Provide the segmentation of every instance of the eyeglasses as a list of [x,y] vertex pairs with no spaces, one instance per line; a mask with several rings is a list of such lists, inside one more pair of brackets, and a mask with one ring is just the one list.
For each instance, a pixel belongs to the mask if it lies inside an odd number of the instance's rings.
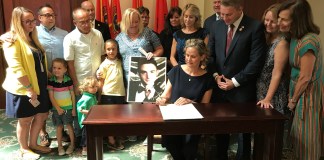
[[22,19],[22,23],[23,22],[27,25],[36,24],[36,19],[32,19],[34,20],[27,20],[23,21]]
[[52,13],[54,14],[52,14],[46,13],[48,14],[43,14],[39,16],[43,16],[47,18],[55,18],[56,16],[56,14]]
[[75,21],[78,23],[82,25],[90,24],[92,22],[89,18],[88,20],[80,21]]
[[151,17],[147,16],[141,16],[142,19],[149,19]]

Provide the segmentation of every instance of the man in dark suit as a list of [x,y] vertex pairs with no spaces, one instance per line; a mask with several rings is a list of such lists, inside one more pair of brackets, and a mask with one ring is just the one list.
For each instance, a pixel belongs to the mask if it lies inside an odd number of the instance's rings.
[[213,3],[213,8],[215,12],[215,14],[214,14],[209,17],[204,21],[204,25],[203,28],[205,28],[208,32],[209,34],[213,23],[221,18],[220,12],[221,0],[214,0]]
[[[221,12],[222,20],[217,21],[213,24],[213,28],[218,28],[211,30],[209,42],[211,54],[213,58],[213,63],[210,67],[217,83],[211,101],[216,103],[223,102],[231,103],[254,102],[256,101],[256,79],[263,66],[266,53],[266,44],[263,24],[243,14],[242,0],[222,0],[221,5]],[[250,159],[251,151],[251,137],[250,133],[240,133],[238,139],[238,149],[236,159]],[[227,152],[229,144],[229,134],[217,135],[217,158],[228,160]]]
[[81,3],[81,8],[85,9],[89,14],[90,19],[92,22],[91,24],[93,28],[94,28],[100,31],[103,37],[104,41],[104,42],[109,39],[111,38],[111,37],[108,25],[105,23],[95,20],[95,8],[92,2],[90,1],[85,1]]

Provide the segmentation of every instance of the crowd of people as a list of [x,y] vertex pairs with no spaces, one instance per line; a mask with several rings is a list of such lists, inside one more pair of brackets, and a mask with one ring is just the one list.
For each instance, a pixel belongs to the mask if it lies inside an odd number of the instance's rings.
[[[215,13],[206,19],[203,28],[200,10],[196,4],[188,4],[182,9],[178,7],[171,8],[165,19],[165,28],[158,34],[148,27],[150,11],[145,7],[129,8],[124,11],[120,25],[121,32],[112,40],[107,24],[95,20],[95,8],[91,1],[83,1],[80,7],[73,10],[72,16],[75,29],[69,33],[55,25],[56,14],[53,8],[47,4],[40,7],[36,15],[30,10],[24,7],[16,7],[12,12],[10,31],[0,37],[1,43],[8,66],[2,87],[6,90],[6,115],[11,118],[17,118],[17,137],[20,147],[19,151],[22,159],[39,159],[41,153],[51,152],[49,135],[46,131],[46,119],[52,111],[52,120],[55,127],[58,144],[58,155],[72,154],[77,147],[82,147],[82,155],[87,155],[86,130],[82,123],[92,106],[99,104],[125,104],[127,95],[133,99],[128,103],[149,101],[161,105],[172,103],[179,105],[194,103],[231,103],[254,102],[260,107],[266,109],[274,109],[291,118],[284,127],[291,132],[284,140],[290,139],[288,147],[293,147],[294,159],[319,159],[324,156],[324,81],[323,56],[321,42],[319,37],[320,29],[314,22],[311,8],[307,0],[289,0],[271,5],[265,10],[261,21],[251,18],[243,12],[243,0],[213,0],[213,6]],[[201,135],[169,135],[161,137],[163,144],[175,160],[195,160]],[[236,159],[240,160],[251,159],[251,133],[239,133],[237,141],[238,145]],[[216,135],[216,159],[227,160],[230,137],[230,133]],[[155,57],[167,57],[167,79],[164,90],[155,84],[159,70]],[[127,84],[130,78],[131,62],[132,57],[142,57],[135,64],[140,82]],[[115,150],[125,149],[119,137],[108,136],[108,149]],[[127,93],[126,87],[143,88],[140,92],[134,89],[134,93]],[[70,141],[68,148],[62,145],[62,141]],[[139,48],[144,49],[147,54],[140,53]],[[41,25],[36,26],[37,16]],[[63,130],[65,125],[69,134]],[[37,144],[38,136],[41,141]]]

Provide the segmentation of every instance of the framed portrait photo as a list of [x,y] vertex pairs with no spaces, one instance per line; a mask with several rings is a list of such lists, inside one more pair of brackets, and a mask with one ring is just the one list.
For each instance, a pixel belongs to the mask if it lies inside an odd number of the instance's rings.
[[146,59],[146,57],[130,57],[130,63],[129,76],[127,88],[127,102],[137,102],[141,103],[143,102],[154,103],[158,97],[162,94],[165,88],[166,82],[166,67],[167,61],[165,57],[153,57],[149,60]]

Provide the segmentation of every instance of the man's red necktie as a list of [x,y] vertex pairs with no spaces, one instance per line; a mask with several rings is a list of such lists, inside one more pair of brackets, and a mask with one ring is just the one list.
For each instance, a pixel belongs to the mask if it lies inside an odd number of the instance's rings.
[[227,32],[227,36],[226,51],[226,56],[228,52],[228,50],[232,41],[234,31],[234,27],[235,27],[232,23],[230,26],[230,29],[228,33]]

